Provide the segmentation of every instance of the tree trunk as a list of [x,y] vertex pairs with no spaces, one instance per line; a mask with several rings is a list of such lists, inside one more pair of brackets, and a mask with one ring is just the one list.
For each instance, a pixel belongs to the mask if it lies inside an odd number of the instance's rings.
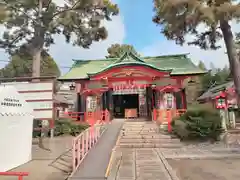
[[236,49],[232,31],[228,21],[224,20],[223,19],[220,23],[220,27],[222,31],[225,44],[227,51],[231,73],[232,73],[235,86],[236,94],[237,92],[238,105],[240,108],[240,62],[238,59],[238,57]]
[[34,50],[33,56],[32,71],[32,77],[40,77],[41,65],[41,57],[42,49],[38,48],[39,49]]

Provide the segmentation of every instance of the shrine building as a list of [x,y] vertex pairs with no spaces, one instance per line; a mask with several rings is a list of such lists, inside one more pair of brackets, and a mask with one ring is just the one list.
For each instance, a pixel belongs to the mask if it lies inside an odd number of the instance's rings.
[[131,52],[126,52],[119,58],[112,58],[93,60],[74,60],[74,63],[70,70],[66,74],[59,78],[59,81],[68,82],[72,82],[72,86],[77,92],[76,112],[91,112],[107,110],[109,111],[112,118],[143,117],[152,118],[154,110],[183,110],[187,109],[185,87],[191,78],[206,73],[197,67],[187,56],[188,54],[173,55],[149,57],[139,57],[130,51]]

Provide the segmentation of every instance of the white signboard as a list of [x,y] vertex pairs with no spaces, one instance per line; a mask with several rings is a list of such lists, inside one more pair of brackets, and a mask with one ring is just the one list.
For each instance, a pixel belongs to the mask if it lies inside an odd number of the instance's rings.
[[1,86],[0,89],[0,128],[1,126],[0,135],[0,172],[4,172],[19,166],[31,160],[32,137],[33,125],[33,109],[26,102],[21,94],[17,92],[16,88],[9,86]]
[[32,107],[34,111],[34,118],[37,119],[52,119],[53,117],[54,110],[53,109],[53,102],[54,104],[53,95],[53,83],[54,82],[51,81],[47,82],[38,82],[34,83],[28,82],[14,82],[2,83],[1,86],[14,86],[20,94],[22,94],[24,98]]

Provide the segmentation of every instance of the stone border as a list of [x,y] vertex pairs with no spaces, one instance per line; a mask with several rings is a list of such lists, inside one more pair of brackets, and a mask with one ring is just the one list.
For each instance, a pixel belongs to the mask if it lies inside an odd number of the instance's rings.
[[176,174],[176,173],[173,169],[169,164],[166,159],[162,153],[163,152],[159,152],[161,151],[155,149],[156,152],[162,162],[168,173],[171,179],[172,180],[180,180]]
[[[116,157],[115,159],[116,153],[116,148],[119,143],[121,137],[121,133],[123,125],[122,123],[122,125],[119,132],[116,142],[111,152],[110,158],[105,174],[105,179],[107,179],[112,169],[112,167],[114,160],[113,161],[114,157],[116,162]],[[122,160],[122,156],[121,154],[121,158]],[[119,165],[120,167],[120,164]]]
[[166,160],[167,159],[187,159],[195,160],[214,159],[218,159],[233,158],[239,158],[240,160],[240,155],[238,154],[220,154],[216,155],[212,154],[213,155],[191,155],[193,156],[189,155],[185,155],[173,156],[175,155],[164,156]]

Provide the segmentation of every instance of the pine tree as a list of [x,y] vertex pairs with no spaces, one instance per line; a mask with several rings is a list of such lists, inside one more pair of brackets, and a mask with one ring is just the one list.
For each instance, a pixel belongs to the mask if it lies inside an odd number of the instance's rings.
[[[217,44],[218,40],[223,38],[227,51],[231,71],[232,72],[237,94],[240,95],[240,61],[239,61],[235,44],[235,40],[231,28],[230,21],[235,19],[237,20],[240,16],[240,4],[233,0],[154,0],[154,5],[155,15],[153,21],[157,24],[161,25],[162,29],[162,32],[168,39],[175,40],[177,44],[183,45],[186,41],[186,35],[194,35],[195,39],[192,41],[187,43],[191,45],[196,45],[204,49],[216,49],[220,47]],[[199,25],[203,25],[205,26],[203,31],[199,31]],[[240,104],[240,97],[239,99],[239,106]]]
[[116,57],[118,58],[122,56],[126,51],[130,51],[138,56],[140,56],[132,45],[125,44],[119,45],[121,44],[112,44],[107,50],[109,55],[105,57],[108,58],[116,58]]
[[202,70],[207,70],[206,66],[205,65],[202,61],[199,61],[198,67]]
[[85,48],[89,48],[93,41],[99,41],[107,38],[107,31],[101,24],[101,20],[111,20],[110,16],[118,14],[118,10],[117,5],[111,4],[109,0],[65,0],[64,6],[60,6],[51,0],[0,0],[0,4],[8,12],[8,16],[2,23],[7,29],[4,33],[0,43],[1,47],[6,49],[10,53],[14,52],[17,49],[23,44],[27,44],[27,48],[33,59],[33,67],[32,73],[33,77],[39,77],[40,75],[41,54],[44,48],[49,48],[50,45],[54,43],[54,34],[61,34],[65,36],[67,42]]
[[[33,61],[31,56],[28,52],[24,45],[15,52],[13,54],[10,61],[4,68],[0,69],[0,77],[5,78],[24,77],[31,77],[32,73],[32,65]],[[54,76],[59,77],[60,75],[60,70],[58,66],[52,57],[44,50],[43,49],[41,57],[40,76]]]
[[8,14],[6,10],[6,6],[0,2],[0,23],[4,22],[4,19],[5,21],[8,16]]

